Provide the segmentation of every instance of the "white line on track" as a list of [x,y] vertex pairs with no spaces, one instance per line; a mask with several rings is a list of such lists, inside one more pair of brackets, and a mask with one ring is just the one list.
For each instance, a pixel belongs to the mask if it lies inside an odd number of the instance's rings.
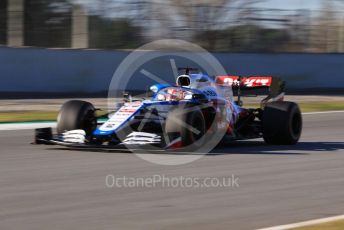
[[344,113],[344,110],[341,110],[337,111],[329,111],[315,112],[310,112],[302,113],[302,115],[308,115],[319,114],[323,114],[338,113]]
[[[51,127],[55,128],[56,126],[56,122],[41,122],[43,123],[38,122],[34,122],[30,123],[31,122],[25,123],[12,123],[0,124],[0,130],[18,130],[33,129],[38,128]],[[343,111],[330,111],[316,112],[312,112],[302,113],[302,115],[310,115],[323,114],[340,113],[344,113],[344,109]]]
[[344,219],[344,215],[340,215],[338,216],[328,217],[326,218],[318,219],[302,222],[290,224],[277,226],[267,228],[257,229],[260,230],[285,230],[297,228],[303,227],[320,224],[326,223],[334,221],[342,220]]
[[34,129],[38,128],[53,127],[53,128],[56,127],[56,122],[43,122],[41,123],[14,123],[0,124],[0,130],[19,130]]

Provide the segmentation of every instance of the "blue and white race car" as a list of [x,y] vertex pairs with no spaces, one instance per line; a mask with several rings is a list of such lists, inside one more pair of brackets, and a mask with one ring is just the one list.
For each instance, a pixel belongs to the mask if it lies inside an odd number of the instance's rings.
[[[105,122],[97,123],[96,109],[90,102],[75,100],[68,101],[62,106],[57,119],[57,134],[52,135],[52,128],[35,129],[35,144],[53,144],[74,147],[111,148],[115,146],[157,146],[164,149],[177,149],[190,148],[190,150],[197,149],[217,137],[217,140],[226,141],[262,138],[269,144],[296,144],[300,137],[302,129],[302,119],[300,109],[296,103],[283,101],[284,97],[284,82],[278,78],[267,76],[260,77],[256,76],[245,77],[235,76],[217,76],[213,78],[201,73],[193,74],[189,72],[194,70],[185,67],[185,73],[177,77],[175,84],[156,84],[150,87],[153,95],[150,99],[133,100],[130,96],[125,97],[123,103],[119,109],[107,114]],[[243,108],[240,98],[242,90],[259,89],[262,88],[269,88],[269,95],[261,103],[260,108]],[[237,92],[238,100],[234,100],[233,91]]]

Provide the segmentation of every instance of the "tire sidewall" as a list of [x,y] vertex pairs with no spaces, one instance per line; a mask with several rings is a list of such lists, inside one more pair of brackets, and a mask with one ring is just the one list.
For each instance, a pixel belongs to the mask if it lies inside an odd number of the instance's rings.
[[95,110],[94,106],[90,103],[85,101],[76,100],[72,100],[67,102],[62,106],[57,118],[57,132],[60,134],[66,131],[77,129],[81,129],[85,130],[86,134],[89,136],[96,127],[96,121]]
[[[285,144],[289,145],[296,144],[301,136],[302,128],[302,118],[300,110],[297,104],[292,102],[274,102],[267,104],[264,110],[262,122],[263,137],[266,143],[271,144]],[[295,127],[295,125],[299,127]]]

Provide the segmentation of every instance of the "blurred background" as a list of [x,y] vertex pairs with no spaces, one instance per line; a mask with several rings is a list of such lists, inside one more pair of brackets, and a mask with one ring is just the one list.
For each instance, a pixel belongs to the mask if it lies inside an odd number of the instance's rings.
[[211,51],[248,52],[285,52],[340,53],[344,51],[344,0],[310,0],[306,1],[292,0],[285,1],[281,0],[192,0],[188,1],[176,0],[0,0],[0,44],[4,46],[19,46],[62,48],[130,49],[134,49],[143,44],[153,40],[165,38],[173,38],[182,39],[196,43]]
[[[87,98],[92,101],[97,98],[96,105],[105,105],[111,80],[115,71],[128,54],[142,45],[160,39],[182,39],[199,45],[209,51],[222,65],[228,74],[245,76],[256,75],[267,75],[280,77],[287,82],[287,95],[295,94],[289,100],[300,102],[303,111],[336,110],[344,108],[344,0],[160,0],[0,0],[0,122],[24,120],[54,120],[61,104],[68,98]],[[188,61],[169,56],[163,56],[143,65],[146,70],[168,82],[174,82],[174,77],[169,58],[175,58],[176,66],[192,65]],[[136,71],[131,77],[128,90],[142,92],[155,82]]]
[[[116,69],[128,54],[142,45],[160,39],[182,39],[199,45],[213,54],[223,66],[228,74],[245,76],[252,75],[269,75],[281,77],[287,82],[287,92],[295,94],[344,94],[344,0],[191,0],[187,1],[177,0],[0,0],[0,76],[2,80],[0,87],[0,98],[20,98],[93,97],[106,97],[112,77]],[[147,62],[148,70],[168,82],[173,82],[174,78],[168,57]],[[133,83],[129,86],[134,90],[146,90],[154,82],[138,72],[133,75]],[[185,66],[187,61],[175,59],[177,66]]]

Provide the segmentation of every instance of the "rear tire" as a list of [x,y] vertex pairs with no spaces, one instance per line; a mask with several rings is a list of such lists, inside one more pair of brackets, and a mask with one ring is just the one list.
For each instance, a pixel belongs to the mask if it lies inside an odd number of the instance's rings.
[[280,145],[292,145],[297,143],[300,138],[302,130],[302,118],[300,110],[297,104],[293,102],[273,102],[267,104],[264,109],[262,118],[263,138],[267,144]]
[[63,104],[62,108],[61,108],[57,118],[57,133],[61,134],[63,132],[77,129],[81,129],[85,131],[86,135],[90,135],[96,127],[97,123],[94,106],[90,103],[85,101],[76,100],[72,100]]

